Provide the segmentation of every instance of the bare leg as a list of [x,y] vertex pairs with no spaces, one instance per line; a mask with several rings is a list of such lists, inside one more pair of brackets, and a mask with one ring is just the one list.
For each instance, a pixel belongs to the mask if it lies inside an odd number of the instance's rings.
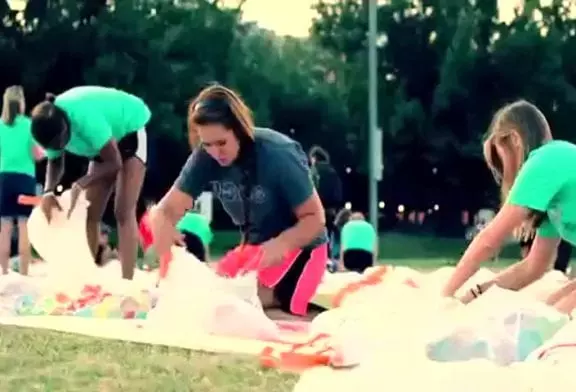
[[258,296],[260,300],[265,313],[270,319],[280,321],[309,321],[313,319],[318,314],[314,312],[310,312],[307,316],[299,316],[288,313],[280,309],[280,304],[275,297],[273,289],[268,288],[260,284],[258,286]]
[[278,308],[279,304],[274,295],[273,289],[266,287],[259,283],[258,284],[258,296],[262,305],[263,309],[269,309]]
[[18,218],[18,246],[20,261],[20,265],[19,269],[21,275],[28,275],[29,268],[32,258],[31,246],[28,235],[27,225],[28,219],[26,218]]
[[[87,213],[87,218],[86,227],[88,243],[93,257],[95,257],[98,248],[100,232],[100,223],[113,189],[114,179],[94,184],[87,189],[86,194],[87,199],[90,203]],[[92,171],[97,162],[91,162],[88,171]]]
[[125,162],[116,182],[115,203],[115,216],[117,221],[119,238],[118,245],[119,254],[122,265],[122,274],[124,279],[132,279],[134,274],[138,249],[138,231],[136,215],[136,209],[137,203],[144,180],[146,169],[145,165],[137,156],[129,159]]
[[3,274],[7,274],[9,271],[9,262],[11,246],[11,240],[13,228],[13,222],[12,218],[2,218],[0,221],[0,265]]

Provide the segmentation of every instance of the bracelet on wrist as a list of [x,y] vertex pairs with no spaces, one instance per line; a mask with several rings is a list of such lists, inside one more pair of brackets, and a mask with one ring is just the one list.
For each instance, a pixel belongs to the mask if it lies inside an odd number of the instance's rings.
[[483,292],[481,285],[478,284],[474,286],[476,287],[471,288],[470,291],[474,298],[478,298]]

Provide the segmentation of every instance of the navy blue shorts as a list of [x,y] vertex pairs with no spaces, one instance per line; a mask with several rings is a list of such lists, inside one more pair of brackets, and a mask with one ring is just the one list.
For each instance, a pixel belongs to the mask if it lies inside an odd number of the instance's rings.
[[21,195],[36,195],[36,181],[35,177],[25,174],[9,172],[2,172],[0,175],[0,218],[27,218],[31,213],[33,206],[20,205],[17,198]]
[[184,231],[183,233],[185,246],[187,251],[192,254],[201,261],[206,261],[206,250],[200,238],[196,234]]
[[348,271],[352,271],[362,273],[368,268],[372,267],[374,263],[374,254],[365,250],[355,249],[350,249],[343,252],[343,262],[344,266]]

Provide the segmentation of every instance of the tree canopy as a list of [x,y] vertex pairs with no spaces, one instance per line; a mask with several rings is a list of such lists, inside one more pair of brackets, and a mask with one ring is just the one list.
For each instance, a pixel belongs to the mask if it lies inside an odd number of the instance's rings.
[[[29,0],[24,12],[11,11],[6,0],[0,0],[0,88],[19,83],[25,87],[30,108],[49,91],[57,93],[76,85],[93,84],[117,87],[141,96],[155,113],[150,127],[158,142],[157,165],[153,189],[166,190],[188,153],[184,135],[187,102],[206,84],[216,80],[239,91],[253,109],[258,124],[287,133],[307,147],[318,144],[328,150],[345,181],[349,200],[365,206],[366,193],[356,191],[365,183],[367,156],[367,0],[317,1],[309,38],[280,37],[253,24],[241,22],[243,0],[227,8],[226,2],[215,0],[126,0],[113,2],[102,0]],[[481,156],[481,140],[497,107],[521,97],[535,103],[546,113],[556,137],[573,141],[572,118],[576,105],[576,20],[571,17],[569,2],[555,1],[545,7],[529,1],[508,24],[499,20],[497,0],[392,0],[378,7],[378,74],[379,120],[384,133],[385,172],[380,191],[388,206],[406,205],[423,211],[435,204],[450,206],[451,210],[482,207],[488,197],[496,203],[497,193]]]

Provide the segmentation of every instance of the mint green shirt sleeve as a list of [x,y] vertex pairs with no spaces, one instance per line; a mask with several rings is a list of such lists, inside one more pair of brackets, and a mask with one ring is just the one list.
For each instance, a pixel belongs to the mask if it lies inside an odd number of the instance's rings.
[[544,238],[559,238],[560,236],[558,232],[551,222],[547,217],[537,230],[537,235]]
[[61,157],[62,156],[62,152],[61,150],[57,150],[45,149],[45,155],[48,160],[54,160]]
[[506,203],[531,209],[536,211],[545,212],[549,209],[552,201],[564,185],[567,179],[566,171],[559,169],[557,159],[553,156],[554,150],[544,148],[540,151],[536,151],[536,154],[530,156],[521,169],[509,193]]
[[81,135],[81,139],[90,144],[94,150],[99,152],[113,137],[112,129],[110,125],[102,115],[94,114],[77,125],[79,125],[76,131]]
[[[507,203],[537,211],[544,212],[548,211],[553,200],[563,187],[567,179],[565,170],[558,170],[558,159],[554,155],[555,149],[543,147],[538,151],[529,157],[522,167],[515,181],[507,199]],[[545,238],[555,238],[559,237],[559,233],[547,217],[537,231],[538,235]]]

